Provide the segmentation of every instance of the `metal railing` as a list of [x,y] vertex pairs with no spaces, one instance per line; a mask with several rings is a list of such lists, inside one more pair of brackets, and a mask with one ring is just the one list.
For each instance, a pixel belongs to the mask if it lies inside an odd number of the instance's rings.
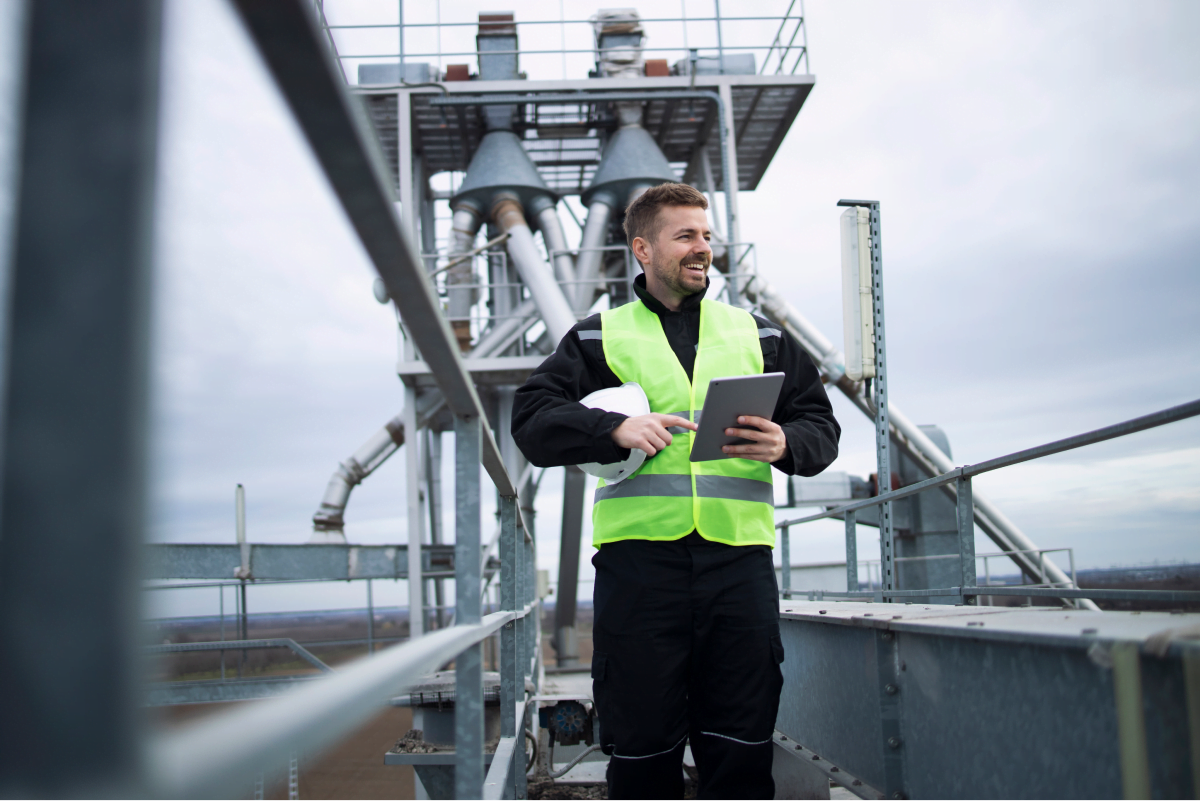
[[[804,73],[811,73],[803,0],[790,0],[783,14],[722,16],[720,0],[714,0],[711,16],[675,16],[638,18],[636,22],[645,28],[648,41],[672,41],[669,46],[640,46],[641,53],[679,65],[682,70],[695,70],[697,61],[716,61],[712,71],[724,75],[728,56],[739,53],[753,53],[762,63],[756,65],[756,74],[795,75],[803,63]],[[477,49],[442,49],[442,31],[469,48],[479,21],[406,23],[402,3],[397,21],[342,24],[330,23],[328,18],[332,3],[324,2],[317,5],[322,32],[344,71],[350,62],[373,63],[384,61],[412,62],[419,59],[477,58]],[[601,60],[600,48],[594,43],[595,19],[561,19],[513,19],[516,30],[532,29],[542,47],[538,49],[489,50],[487,55],[548,56],[591,55]],[[732,29],[766,24],[775,32],[757,43],[726,41]],[[415,52],[407,47],[407,31],[418,35],[422,43],[434,45]],[[558,28],[560,47],[545,46],[545,28]],[[572,38],[578,40],[580,28],[591,45],[584,47],[567,47],[568,29]],[[367,51],[354,50],[353,38]],[[697,43],[696,34],[703,36],[705,43]],[[440,80],[441,75],[432,75],[431,80]],[[386,40],[387,52],[380,52]],[[366,36],[353,37],[355,32]]]
[[[15,139],[21,142],[10,274],[12,305],[6,316],[3,463],[23,467],[5,472],[0,567],[0,621],[9,657],[2,661],[5,724],[28,733],[0,753],[0,787],[5,795],[207,797],[238,795],[255,783],[261,768],[329,747],[377,714],[387,701],[453,659],[456,669],[456,797],[511,797],[522,793],[525,681],[538,678],[534,543],[519,513],[517,493],[420,258],[403,231],[377,142],[330,55],[308,0],[235,0],[234,6],[411,334],[456,424],[456,624],[360,660],[287,694],[148,738],[141,728],[136,590],[144,545],[153,255],[162,6],[153,0],[122,0],[101,6],[50,0],[25,4]],[[499,492],[502,612],[482,615],[481,463]],[[480,642],[500,632],[503,738],[485,778]],[[62,236],[63,212],[71,214],[71,236]],[[408,554],[420,573],[420,548]],[[76,136],[88,126],[107,135]]]
[[[1074,548],[1067,548],[1044,548],[1015,551],[1003,551],[987,554],[976,554],[975,558],[977,562],[982,561],[984,568],[984,582],[982,586],[1013,586],[1005,584],[994,585],[991,578],[989,560],[998,558],[1011,559],[1017,554],[1036,554],[1044,576],[1044,558],[1047,553],[1068,553],[1069,567],[1070,582],[1050,582],[1019,586],[1032,588],[1043,587],[1077,587]],[[881,582],[881,571],[882,561],[878,559],[859,559],[857,565],[857,576],[866,571],[866,586],[873,587]],[[923,562],[961,559],[958,554],[947,553],[921,556],[895,557],[895,563]],[[787,591],[780,589],[780,594],[786,598],[793,594],[788,578],[789,587]],[[795,592],[810,594],[823,591],[801,589]],[[857,585],[862,586],[861,577]]]
[[[992,596],[1021,596],[1056,598],[1064,601],[1078,599],[1166,601],[1200,601],[1200,592],[1184,591],[1078,589],[1077,585],[1070,587],[1057,587],[1045,582],[1038,586],[979,587],[975,562],[972,478],[991,471],[1136,433],[1200,415],[1200,399],[1181,405],[1075,436],[1009,454],[976,464],[961,466],[935,477],[870,498],[830,508],[818,514],[778,522],[775,527],[781,531],[784,593],[792,595],[789,527],[836,516],[844,516],[847,577],[847,592],[821,591],[822,597],[839,598],[871,598],[878,602],[921,597],[955,597],[966,604],[973,598]],[[954,587],[885,591],[881,588],[868,592],[858,591],[858,575],[856,514],[858,510],[909,497],[936,488],[952,493],[956,501],[958,532],[958,555],[961,580]],[[1072,586],[1074,582],[1074,566],[1072,553]],[[1039,559],[1044,559],[1044,552],[1039,552]],[[1010,557],[1018,552],[1004,553]]]
[[[451,253],[443,250],[421,254],[438,298],[446,303],[454,292],[471,292],[477,296],[466,315],[444,314],[448,322],[468,321],[477,352],[468,354],[467,359],[478,356],[479,343],[486,343],[484,356],[496,356],[515,347],[514,356],[544,355],[531,347],[525,335],[542,320],[524,283],[514,275],[508,280],[481,280],[483,275],[502,276],[509,271],[507,255],[503,250],[485,250],[486,245],[468,253]],[[624,267],[594,279],[562,280],[558,282],[568,297],[574,297],[580,287],[591,286],[597,299],[604,293],[614,297],[619,287],[621,302],[635,298],[633,283],[641,268],[626,245],[610,245],[598,248],[551,250],[547,254],[552,264],[556,256],[566,254],[576,260],[584,252],[602,252],[608,257],[620,256]],[[713,270],[712,279],[718,283],[711,298],[742,306],[750,303],[738,291],[739,286],[757,275],[757,251],[754,243],[729,243],[713,242],[714,258],[727,260],[726,270]],[[475,279],[468,282],[452,282],[449,268],[469,264]],[[488,331],[514,320],[497,340],[487,338]],[[586,316],[590,311],[577,312],[577,317]]]

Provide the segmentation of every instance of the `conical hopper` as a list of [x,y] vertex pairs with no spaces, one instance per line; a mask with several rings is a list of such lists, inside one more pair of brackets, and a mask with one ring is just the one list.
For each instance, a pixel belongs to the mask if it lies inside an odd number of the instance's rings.
[[647,131],[638,125],[619,129],[609,142],[591,184],[583,194],[582,199],[585,206],[590,206],[594,199],[604,200],[615,208],[623,210],[628,201],[630,190],[639,185],[655,185],[678,180],[658,145]]
[[531,217],[547,200],[551,205],[557,201],[557,196],[548,188],[521,144],[517,135],[510,131],[498,130],[487,133],[483,138],[469,165],[465,179],[451,202],[453,208],[464,202],[474,206],[481,215],[487,216],[498,192],[515,193]]

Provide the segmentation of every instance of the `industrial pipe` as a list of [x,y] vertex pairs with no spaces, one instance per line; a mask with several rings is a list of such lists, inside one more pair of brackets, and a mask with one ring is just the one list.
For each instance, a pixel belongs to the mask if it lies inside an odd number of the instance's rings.
[[[344,513],[352,490],[391,457],[405,442],[404,411],[377,431],[347,459],[340,463],[330,479],[321,503],[313,518],[313,533],[310,543],[344,543]],[[419,396],[416,408],[417,425],[422,426],[441,409],[444,401],[441,392],[431,391]]]
[[483,358],[500,353],[515,342],[516,338],[539,321],[535,314],[538,308],[532,299],[526,299],[503,319],[493,323],[479,338],[469,358]]
[[573,294],[575,311],[580,314],[586,313],[594,298],[603,263],[604,252],[599,249],[604,247],[609,223],[616,201],[612,196],[606,193],[599,193],[592,201],[589,207],[582,234],[579,254],[576,263],[577,283]]
[[[844,357],[831,342],[760,276],[752,276],[741,288],[748,299],[758,303],[767,317],[788,329],[820,367],[831,385],[836,385],[864,414],[873,419],[875,411],[863,392],[861,383],[854,382],[845,376]],[[976,523],[1027,574],[1036,579],[1071,585],[1071,578],[1049,559],[1043,560],[1044,576],[1037,560],[1027,554],[1011,553],[1015,551],[1037,551],[1037,546],[991,503],[974,489],[973,496]],[[954,469],[951,459],[893,404],[889,403],[888,410],[891,436],[903,450],[932,477]],[[1083,599],[1079,603],[1086,608],[1098,611],[1098,607],[1090,600]]]
[[547,250],[553,264],[555,273],[559,283],[563,285],[565,294],[572,295],[576,286],[576,274],[575,265],[571,257],[562,223],[553,204],[549,199],[543,196],[538,199],[545,202],[537,204],[541,208],[536,210],[536,218]]
[[[469,351],[471,339],[469,315],[478,291],[473,288],[454,289],[455,284],[475,284],[472,258],[467,258],[449,268],[447,273],[448,295],[448,315],[451,319],[451,325],[461,351]],[[477,210],[467,203],[459,203],[453,211],[449,253],[452,262],[456,255],[468,253],[473,250],[474,242],[483,220]]]
[[344,543],[344,512],[352,490],[392,455],[406,441],[402,415],[397,415],[376,432],[351,456],[339,464],[328,484],[320,506],[313,518],[313,533],[310,543]]
[[510,236],[507,245],[509,256],[531,293],[549,333],[556,345],[576,323],[576,318],[549,266],[542,258],[538,250],[520,204],[514,197],[501,194],[493,207],[492,217],[496,224]]

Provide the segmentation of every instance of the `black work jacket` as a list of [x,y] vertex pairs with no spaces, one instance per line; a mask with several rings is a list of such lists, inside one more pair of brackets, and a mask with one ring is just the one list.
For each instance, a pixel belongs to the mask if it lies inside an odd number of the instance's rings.
[[[617,447],[610,434],[627,416],[582,406],[578,401],[593,392],[622,384],[606,363],[601,339],[579,339],[578,332],[602,329],[599,313],[578,322],[515,394],[511,428],[515,442],[530,462],[540,467],[597,463],[606,464],[627,459],[630,450]],[[772,332],[760,337],[765,372],[784,372],[785,379],[772,419],[783,428],[788,446],[784,456],[772,465],[785,473],[812,477],[830,465],[837,458],[840,430],[815,364],[791,334],[776,324],[754,314],[758,327]],[[677,312],[669,310],[646,290],[644,274],[636,277],[634,287],[639,300],[659,317],[668,342],[691,381],[698,343],[702,291],[685,299]]]

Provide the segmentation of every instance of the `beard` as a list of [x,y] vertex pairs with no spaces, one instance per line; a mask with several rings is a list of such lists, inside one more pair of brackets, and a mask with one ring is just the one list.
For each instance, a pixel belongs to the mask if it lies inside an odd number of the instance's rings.
[[688,280],[691,276],[685,272],[688,265],[698,265],[707,269],[710,265],[708,259],[689,258],[677,263],[661,263],[656,259],[651,261],[649,266],[658,281],[670,291],[681,296],[688,296],[696,294],[704,290],[707,286],[706,272],[702,274],[703,282],[698,286]]

